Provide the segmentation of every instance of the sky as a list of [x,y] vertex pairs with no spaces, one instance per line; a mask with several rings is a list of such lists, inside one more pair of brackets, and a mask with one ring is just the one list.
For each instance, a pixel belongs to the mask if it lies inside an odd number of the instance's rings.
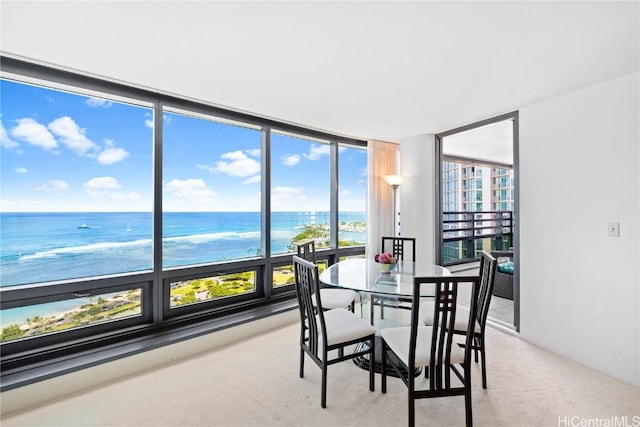
[[[25,84],[3,79],[0,84],[0,212],[60,212],[151,211],[153,199],[153,110],[147,107]],[[261,196],[261,136],[259,130],[208,120],[181,112],[165,111],[163,117],[163,206],[165,211],[259,211]],[[275,132],[271,137],[272,211],[329,211],[330,179],[329,144]],[[340,211],[364,211],[366,192],[366,150],[342,147],[339,151]]]

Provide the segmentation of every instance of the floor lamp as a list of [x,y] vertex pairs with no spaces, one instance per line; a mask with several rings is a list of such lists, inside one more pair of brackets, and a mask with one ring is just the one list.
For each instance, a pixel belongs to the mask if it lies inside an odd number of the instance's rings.
[[399,216],[400,214],[397,209],[397,190],[400,185],[404,182],[405,178],[399,175],[388,175],[382,177],[393,189],[393,201],[394,223],[394,236],[399,236],[399,230],[400,220]]

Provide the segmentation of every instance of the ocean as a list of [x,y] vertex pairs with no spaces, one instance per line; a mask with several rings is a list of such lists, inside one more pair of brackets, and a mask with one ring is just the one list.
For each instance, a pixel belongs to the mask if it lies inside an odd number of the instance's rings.
[[[93,213],[0,213],[0,286],[7,286],[147,270],[152,269],[152,213]],[[184,266],[216,261],[240,259],[259,255],[261,220],[259,212],[201,212],[179,213],[163,214],[163,267]],[[271,253],[287,252],[292,239],[303,230],[305,225],[329,223],[329,212],[273,212],[271,216]],[[365,212],[341,212],[339,222],[365,222]],[[366,233],[362,230],[340,231],[340,239],[364,242]],[[2,324],[8,324],[7,314],[17,314],[16,309],[2,311]]]

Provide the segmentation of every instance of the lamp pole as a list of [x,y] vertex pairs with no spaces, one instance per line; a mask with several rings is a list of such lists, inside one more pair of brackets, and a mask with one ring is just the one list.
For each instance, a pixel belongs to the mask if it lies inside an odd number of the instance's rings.
[[397,210],[397,189],[399,186],[398,184],[394,184],[393,186],[392,184],[393,192],[393,198],[394,220],[394,236],[399,236],[398,230],[399,222],[399,214]]
[[393,191],[393,204],[394,226],[394,237],[399,236],[399,232],[398,228],[400,224],[399,217],[399,213],[397,210],[397,190],[400,185],[405,181],[405,177],[398,175],[389,175],[383,177],[386,182],[392,187]]

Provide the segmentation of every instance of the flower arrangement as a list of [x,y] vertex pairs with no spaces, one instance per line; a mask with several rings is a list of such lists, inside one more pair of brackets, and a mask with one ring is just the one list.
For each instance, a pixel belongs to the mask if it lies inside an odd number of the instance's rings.
[[377,264],[378,268],[384,273],[382,274],[388,274],[391,270],[395,269],[397,261],[395,257],[390,253],[379,253],[374,256],[374,260]]
[[397,261],[395,257],[390,253],[380,253],[375,255],[374,260],[375,262],[383,264],[395,264]]

